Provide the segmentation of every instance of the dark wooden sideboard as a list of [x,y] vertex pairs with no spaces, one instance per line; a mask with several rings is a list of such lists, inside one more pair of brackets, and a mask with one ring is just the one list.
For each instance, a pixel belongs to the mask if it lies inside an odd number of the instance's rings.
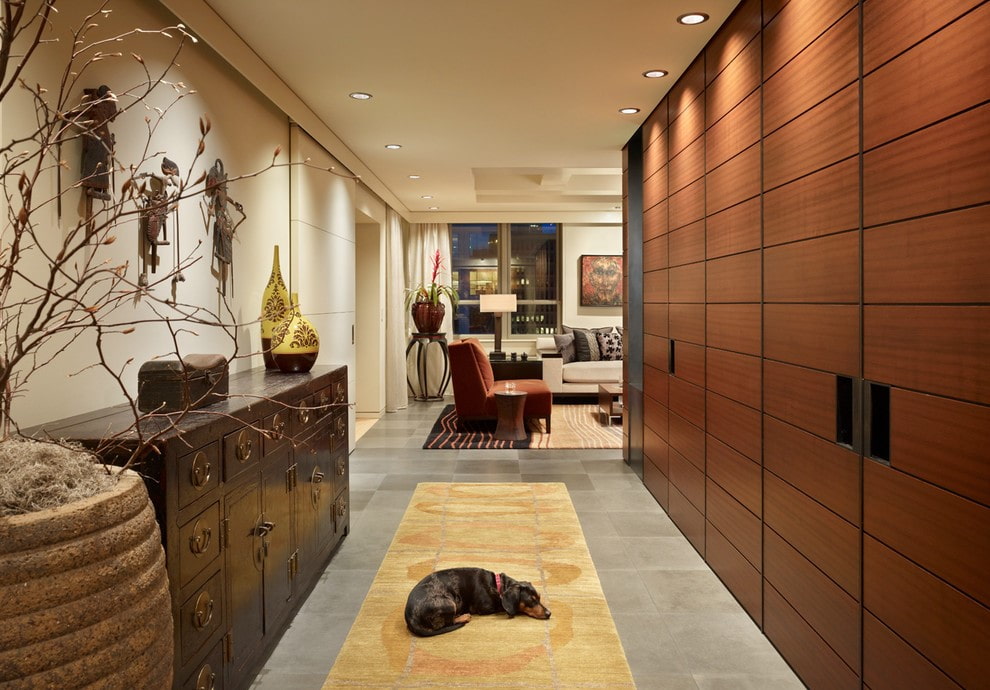
[[[142,421],[141,433],[161,435],[138,470],[144,475],[162,530],[172,598],[175,651],[174,688],[202,690],[247,688],[316,581],[349,528],[347,374],[345,366],[319,366],[305,374],[284,374],[257,369],[231,375],[228,399],[187,414]],[[125,407],[114,407],[43,425],[31,433],[76,440],[93,446],[111,430],[125,429],[132,419]]]

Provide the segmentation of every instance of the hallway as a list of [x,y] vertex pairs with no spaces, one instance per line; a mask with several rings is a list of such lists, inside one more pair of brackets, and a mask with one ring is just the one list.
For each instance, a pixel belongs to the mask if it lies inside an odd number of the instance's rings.
[[751,620],[623,462],[621,451],[525,450],[424,451],[420,447],[444,403],[410,402],[408,409],[386,415],[359,439],[350,457],[351,531],[254,683],[253,690],[319,690],[369,589],[417,482],[553,481],[566,483],[638,688],[665,690],[780,690],[804,687]]

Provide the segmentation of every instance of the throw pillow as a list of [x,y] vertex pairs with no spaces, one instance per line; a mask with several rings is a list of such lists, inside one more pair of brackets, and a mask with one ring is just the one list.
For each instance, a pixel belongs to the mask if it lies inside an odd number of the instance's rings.
[[622,336],[619,332],[605,333],[598,332],[596,335],[602,360],[613,361],[622,359]]
[[557,350],[560,354],[562,359],[562,363],[566,364],[576,359],[575,340],[573,333],[568,333],[561,335],[553,335]]
[[574,338],[576,357],[578,361],[596,361],[600,360],[600,352],[595,332],[586,329],[574,328],[572,331]]

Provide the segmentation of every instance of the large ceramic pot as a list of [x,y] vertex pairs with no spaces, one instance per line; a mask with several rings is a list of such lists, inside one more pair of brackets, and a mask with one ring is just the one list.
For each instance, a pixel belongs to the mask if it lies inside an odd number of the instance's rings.
[[440,331],[445,313],[445,307],[443,303],[434,304],[430,302],[414,302],[411,307],[411,313],[416,329],[416,333],[435,333]]
[[286,373],[308,372],[318,359],[320,341],[318,333],[312,323],[301,314],[297,293],[292,293],[290,315],[275,327],[272,337],[272,355],[275,363],[279,370]]
[[58,688],[98,687],[171,688],[173,667],[173,626],[168,582],[161,539],[153,508],[141,477],[128,471],[110,491],[54,509],[0,518],[0,686]]
[[287,289],[280,270],[279,246],[275,244],[272,271],[262,297],[261,332],[261,342],[265,367],[271,369],[277,368],[271,352],[272,346],[272,334],[276,326],[288,316],[290,307]]

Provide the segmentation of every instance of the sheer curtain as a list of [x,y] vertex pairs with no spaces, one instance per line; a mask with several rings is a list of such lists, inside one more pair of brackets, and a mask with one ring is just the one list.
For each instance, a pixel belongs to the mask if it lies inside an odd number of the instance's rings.
[[[410,225],[406,238],[406,288],[430,283],[432,271],[432,257],[438,249],[441,255],[443,268],[437,279],[438,283],[451,284],[450,232],[448,224],[425,223]],[[443,371],[443,362],[440,350],[436,347],[429,347],[430,354],[427,364],[429,387],[433,389],[433,384],[439,381]],[[440,332],[446,332],[448,343],[451,339],[453,318],[451,304],[444,298],[443,303],[446,309]],[[406,309],[406,334],[407,340],[413,329],[411,317]],[[415,367],[415,362],[406,361],[407,367]],[[413,386],[418,389],[418,383],[414,381]],[[447,394],[452,393],[448,387]]]
[[386,208],[386,262],[385,347],[386,351],[385,404],[386,412],[394,412],[408,406],[408,390],[406,380],[405,348],[407,339],[406,314],[404,307],[405,272],[404,251],[401,218],[392,208]]

